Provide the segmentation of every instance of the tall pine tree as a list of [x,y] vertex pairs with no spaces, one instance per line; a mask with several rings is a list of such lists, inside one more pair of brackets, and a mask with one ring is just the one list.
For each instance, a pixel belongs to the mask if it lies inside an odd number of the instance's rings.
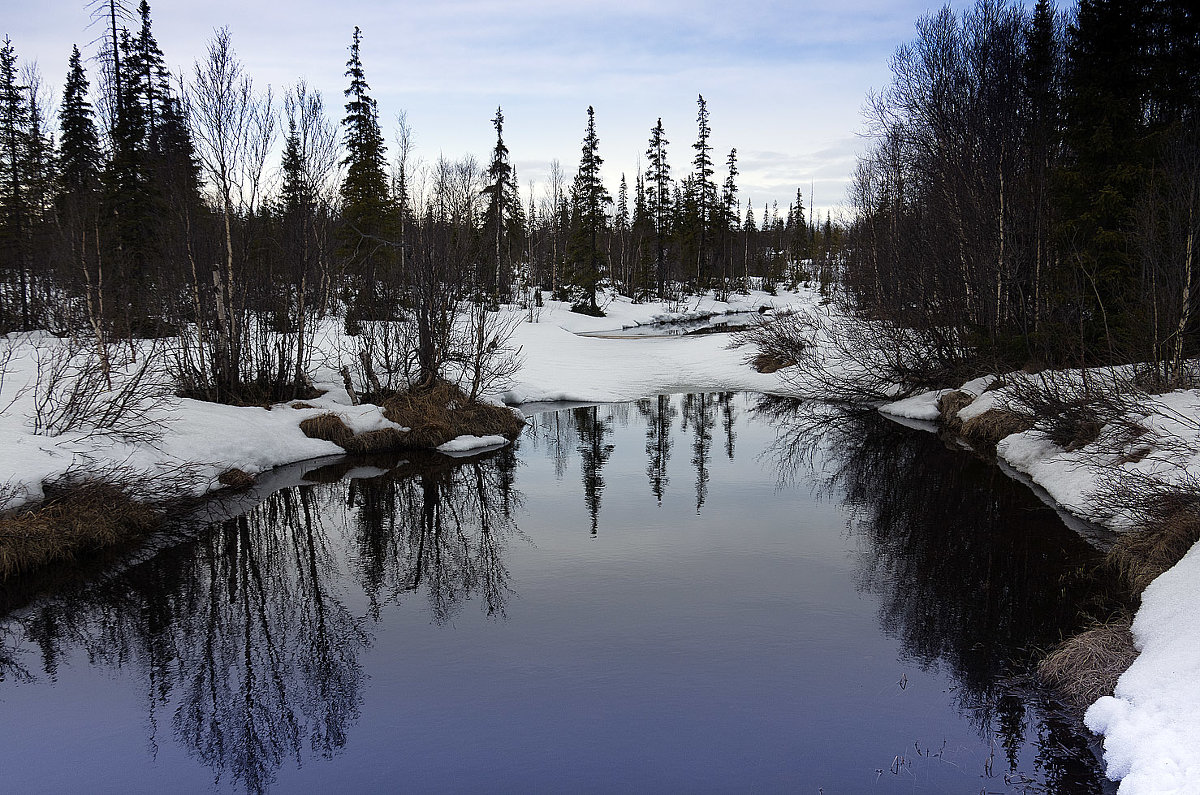
[[597,292],[603,279],[605,255],[602,244],[606,223],[605,207],[613,202],[601,180],[600,170],[603,160],[598,154],[599,140],[595,130],[594,109],[589,106],[580,164],[572,186],[572,234],[570,248],[572,264],[572,283],[577,292],[576,310],[596,315],[602,314],[597,303]]

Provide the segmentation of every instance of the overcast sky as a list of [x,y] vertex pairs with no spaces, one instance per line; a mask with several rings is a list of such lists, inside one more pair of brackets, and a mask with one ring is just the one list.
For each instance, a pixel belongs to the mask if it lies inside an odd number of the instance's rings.
[[[524,190],[534,180],[540,196],[551,159],[558,158],[569,177],[577,167],[588,105],[594,106],[606,181],[614,195],[622,172],[632,184],[656,118],[663,118],[674,177],[689,169],[696,137],[697,94],[707,99],[718,180],[724,180],[724,161],[731,147],[738,148],[741,198],[752,200],[759,220],[763,203],[776,200],[782,212],[800,187],[807,198],[814,185],[817,209],[840,206],[857,152],[865,147],[861,109],[868,91],[887,85],[889,60],[896,47],[912,38],[916,19],[940,5],[933,0],[788,2],[784,0],[657,0],[651,3],[628,0],[423,0],[417,3],[376,0],[261,2],[254,0],[159,0],[151,4],[155,35],[174,73],[186,73],[205,50],[215,28],[228,25],[234,47],[257,84],[274,86],[277,94],[301,77],[323,93],[330,117],[342,117],[345,63],[354,25],[363,28],[362,58],[386,140],[393,141],[397,112],[406,111],[419,158],[473,154],[484,162],[495,140],[490,121],[498,105],[504,107],[506,140]],[[92,24],[83,0],[0,0],[6,8],[4,24],[22,64],[36,61],[57,102],[72,43],[93,57],[102,28]],[[88,72],[95,86],[95,62]]]

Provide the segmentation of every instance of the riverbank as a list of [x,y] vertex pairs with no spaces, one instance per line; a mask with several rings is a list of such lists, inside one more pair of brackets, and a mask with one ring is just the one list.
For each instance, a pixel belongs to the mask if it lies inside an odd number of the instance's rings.
[[[560,400],[613,401],[681,391],[781,390],[778,378],[760,375],[744,364],[742,353],[726,349],[727,337],[719,335],[622,341],[583,337],[579,334],[813,302],[812,292],[770,295],[761,292],[717,302],[711,294],[674,305],[659,303],[636,304],[621,296],[606,297],[604,318],[575,314],[562,302],[549,301],[531,312],[515,308],[504,310],[517,323],[511,343],[520,348],[524,364],[511,381],[482,399],[473,411],[464,412],[461,397],[450,385],[437,391],[437,406],[395,399],[377,405],[355,401],[341,372],[357,348],[334,317],[320,328],[310,378],[317,396],[266,406],[231,406],[172,396],[166,387],[149,393],[133,427],[99,430],[84,422],[61,432],[46,426],[55,403],[46,376],[70,344],[47,334],[12,335],[1,341],[4,365],[0,388],[0,508],[10,514],[39,504],[50,509],[46,485],[75,482],[100,483],[144,504],[161,504],[164,482],[172,498],[195,498],[229,486],[247,486],[261,473],[297,461],[355,451],[408,447],[432,448],[451,455],[504,443],[519,433],[522,422],[505,404]],[[0,560],[12,553],[29,562],[15,562],[8,570],[20,572],[100,549],[108,538],[131,544],[149,525],[139,522],[131,533],[74,534],[71,544],[32,538],[23,528],[7,550],[0,531]],[[126,369],[143,365],[150,344],[131,346]],[[17,548],[59,549],[48,557],[17,552]],[[85,527],[100,528],[103,522],[83,522]]]
[[[1117,679],[1112,695],[1102,694],[1086,711],[1087,728],[1103,736],[1106,771],[1125,794],[1200,792],[1200,657],[1200,624],[1194,608],[1195,583],[1200,581],[1200,493],[1200,389],[1122,397],[1120,385],[1129,381],[1130,372],[1095,370],[1033,375],[1018,373],[976,379],[955,390],[933,391],[882,406],[881,412],[904,419],[937,422],[981,446],[994,445],[996,458],[1024,475],[1074,515],[1121,534],[1109,555],[1112,577],[1123,580],[1141,602],[1127,631],[1134,645],[1131,665]],[[1075,645],[1094,644],[1087,652],[1108,666],[1122,655],[1120,617]],[[1089,402],[1079,384],[1089,385],[1094,396]],[[1095,648],[1115,641],[1118,648]]]

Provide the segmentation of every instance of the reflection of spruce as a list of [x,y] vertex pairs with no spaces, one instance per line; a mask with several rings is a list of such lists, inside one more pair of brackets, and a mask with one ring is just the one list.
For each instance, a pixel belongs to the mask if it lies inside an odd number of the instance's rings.
[[671,395],[658,395],[657,397],[639,401],[638,408],[647,423],[645,451],[647,455],[647,466],[646,471],[652,492],[660,507],[669,481],[668,468],[672,445],[671,432],[675,417],[679,414]]
[[730,461],[734,460],[736,433],[734,429],[736,414],[733,404],[734,393],[727,392],[719,394],[718,399],[721,409],[723,426],[725,433],[725,454]]
[[685,395],[684,406],[684,428],[691,424],[694,434],[692,464],[696,471],[696,513],[700,513],[707,496],[707,488],[710,477],[708,466],[711,455],[712,431],[716,422],[713,399],[707,394]]
[[606,437],[611,431],[611,416],[600,420],[596,406],[574,409],[574,419],[580,440],[579,452],[581,456],[581,468],[586,506],[591,520],[591,535],[597,534],[602,492],[605,484],[602,475],[602,470],[615,446],[606,443]]

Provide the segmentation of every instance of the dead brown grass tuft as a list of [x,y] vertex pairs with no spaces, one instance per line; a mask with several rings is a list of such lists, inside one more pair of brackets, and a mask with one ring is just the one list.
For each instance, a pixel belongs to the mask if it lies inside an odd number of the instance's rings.
[[1002,439],[1012,434],[1028,430],[1033,427],[1033,419],[1027,416],[1006,409],[992,408],[962,423],[960,431],[962,436],[973,442],[994,445]]
[[787,367],[793,366],[797,363],[789,357],[782,356],[774,352],[763,351],[754,355],[750,358],[750,364],[757,372],[765,374],[771,374]]
[[355,435],[340,443],[348,453],[359,455],[381,453],[399,450],[412,445],[407,434],[396,429],[388,428],[379,430],[366,432]]
[[960,410],[973,402],[974,397],[968,393],[960,390],[955,390],[942,394],[938,400],[939,419],[942,425],[951,430],[957,430],[962,424],[957,415]]
[[95,480],[82,480],[62,487],[38,506],[0,518],[0,581],[31,572],[51,564],[71,561],[106,548],[133,542],[159,526],[161,516],[153,507],[133,499],[127,489],[112,483]]
[[353,437],[353,433],[340,416],[330,411],[316,416],[304,419],[299,426],[302,432],[309,437],[333,442],[344,447],[346,441]]
[[1138,655],[1131,631],[1132,617],[1124,616],[1105,623],[1098,624],[1060,643],[1039,663],[1037,671],[1039,680],[1061,692],[1079,707],[1085,707],[1102,696],[1112,694],[1118,679]]
[[461,435],[501,435],[511,439],[519,435],[525,427],[524,420],[507,407],[469,401],[464,393],[451,383],[440,381],[428,389],[395,395],[384,403],[384,415],[388,419],[412,430],[404,435],[405,447],[434,448]]
[[1106,557],[1106,563],[1134,594],[1140,594],[1153,580],[1176,564],[1200,539],[1200,516],[1194,510],[1184,508],[1160,517],[1152,518],[1143,529],[1127,532],[1116,541]]
[[218,482],[223,486],[235,489],[243,489],[251,487],[255,484],[256,480],[254,476],[240,469],[232,468],[221,473],[218,477]]
[[299,401],[289,404],[291,408],[299,410],[300,409],[311,409],[316,407],[306,402]]

